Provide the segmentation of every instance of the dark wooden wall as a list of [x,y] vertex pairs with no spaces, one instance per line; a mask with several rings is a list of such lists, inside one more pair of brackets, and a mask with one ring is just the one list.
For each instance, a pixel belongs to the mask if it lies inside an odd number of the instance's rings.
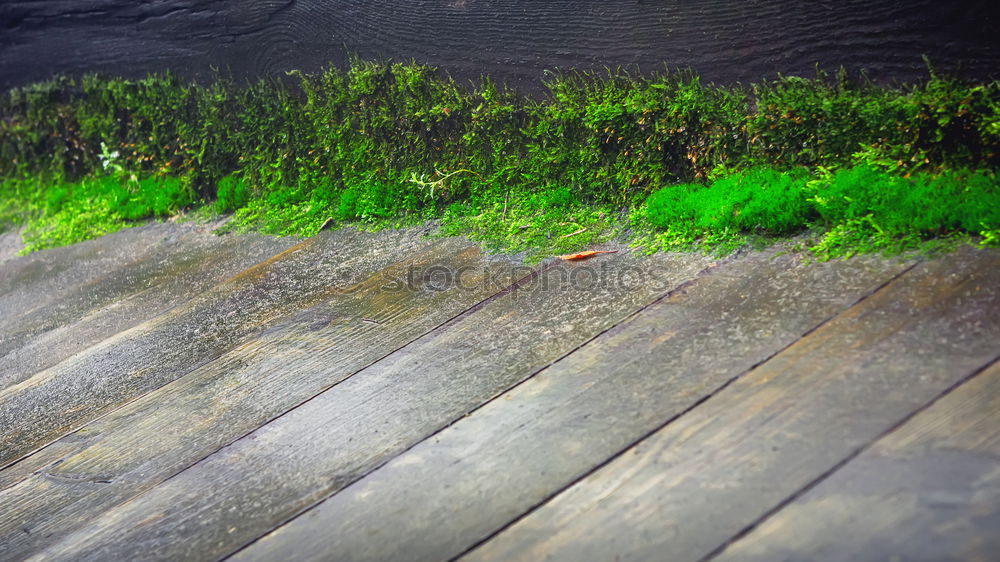
[[439,66],[464,79],[485,73],[507,80],[523,90],[536,90],[543,69],[635,65],[647,70],[667,65],[692,67],[708,79],[716,82],[751,81],[778,73],[811,75],[817,62],[824,68],[866,69],[876,81],[913,80],[926,75],[921,56],[926,54],[941,68],[961,67],[964,75],[976,79],[1000,77],[1000,18],[996,0],[807,0],[105,0],[0,0],[0,87],[5,88],[45,78],[56,72],[73,74],[93,70],[132,76],[170,68],[185,76],[205,77],[213,66],[231,70],[238,78],[274,75],[290,69],[316,70],[328,62],[343,63],[346,50],[368,57],[412,58]]

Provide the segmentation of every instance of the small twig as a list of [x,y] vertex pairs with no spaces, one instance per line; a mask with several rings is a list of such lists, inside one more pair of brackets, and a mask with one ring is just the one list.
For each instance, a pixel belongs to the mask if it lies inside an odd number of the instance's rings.
[[584,227],[572,233],[560,236],[560,238],[568,238],[582,233],[588,230]]
[[361,321],[363,322],[372,324],[377,325],[381,325],[381,323],[375,320],[367,318],[362,318]]

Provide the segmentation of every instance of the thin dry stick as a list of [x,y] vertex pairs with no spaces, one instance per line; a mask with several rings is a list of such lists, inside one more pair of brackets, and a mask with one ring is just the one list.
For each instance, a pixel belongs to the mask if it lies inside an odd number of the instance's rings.
[[560,238],[568,238],[582,233],[588,230],[584,227],[574,232],[564,235],[560,236]]

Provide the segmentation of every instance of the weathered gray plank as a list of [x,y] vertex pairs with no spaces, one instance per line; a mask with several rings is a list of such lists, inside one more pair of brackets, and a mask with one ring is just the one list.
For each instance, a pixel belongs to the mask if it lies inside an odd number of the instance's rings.
[[0,233],[0,264],[15,259],[24,247],[22,242],[20,229],[15,229]]
[[190,229],[175,225],[150,224],[142,227],[126,229],[99,238],[68,246],[46,250],[8,260],[0,266],[0,337],[4,337],[9,327],[24,314],[61,298],[82,286],[106,276],[109,271],[124,267],[182,235]]
[[[562,264],[545,269],[537,278],[404,348],[130,502],[108,512],[38,556],[52,558],[102,559],[138,556],[165,559],[218,557],[233,551],[382,464],[395,455],[538,371],[702,269],[710,260],[699,256],[660,256],[646,261],[619,254],[580,264]],[[629,282],[640,277],[644,283]]]
[[752,561],[803,560],[885,561],[890,560],[995,560],[1000,552],[1000,363],[950,393],[873,446],[724,551],[716,560]]
[[0,390],[0,467],[8,464],[39,447],[145,393],[166,384],[244,341],[269,321],[329,298],[343,287],[366,277],[429,243],[413,231],[372,234],[347,229],[320,234],[229,279],[187,303],[138,326],[121,333],[19,383]]
[[423,442],[356,484],[248,548],[237,558],[267,560],[293,555],[297,559],[377,560],[440,560],[452,558],[713,392],[871,292],[903,270],[906,266],[868,259],[805,265],[797,255],[774,256],[774,250],[742,258],[719,268],[671,298],[661,302],[428,441]]
[[137,325],[177,306],[225,279],[293,245],[296,241],[256,235],[219,237],[191,225],[183,233],[171,240],[163,242],[138,259],[110,268],[106,274],[76,288],[61,298],[23,314],[6,326],[0,339],[0,388],[16,383],[119,332]]
[[169,69],[187,76],[210,76],[212,67],[230,68],[239,79],[279,74],[294,68],[313,70],[328,63],[343,63],[346,50],[369,57],[414,58],[447,68],[462,78],[478,78],[483,72],[537,91],[542,70],[557,67],[611,67],[636,64],[647,69],[690,65],[712,81],[754,80],[777,73],[812,75],[815,63],[834,71],[839,64],[852,70],[867,69],[878,79],[912,80],[927,75],[920,56],[927,53],[940,67],[960,66],[969,75],[980,78],[997,77],[1000,55],[994,35],[997,22],[997,6],[987,1],[936,2],[927,0],[869,2],[858,0],[827,2],[701,0],[693,2],[578,0],[460,0],[438,1],[386,0],[248,0],[241,2],[97,0],[6,1],[0,7],[0,89],[45,78],[56,72],[103,71],[141,77],[150,71]]
[[977,252],[967,248],[953,255],[921,264],[879,292],[806,337],[522,519],[469,555],[468,560],[552,559],[699,560],[944,391],[994,359],[1000,352],[1000,252]]
[[[0,503],[6,516],[0,522],[0,559],[20,558],[52,542],[106,510],[137,495],[319,393],[503,289],[533,270],[505,259],[484,257],[475,245],[460,239],[447,239],[408,260],[395,263],[345,293],[269,327],[265,333],[167,385],[94,422],[0,473]],[[461,284],[436,286],[435,272],[462,272]]]

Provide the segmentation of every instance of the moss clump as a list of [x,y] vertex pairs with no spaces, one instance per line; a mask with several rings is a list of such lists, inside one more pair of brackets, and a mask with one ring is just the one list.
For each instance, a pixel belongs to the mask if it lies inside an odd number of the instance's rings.
[[13,179],[5,181],[0,219],[7,218],[8,224],[25,222],[27,227],[24,233],[25,251],[70,244],[119,230],[144,219],[170,217],[193,204],[192,193],[180,178],[166,176],[140,178],[102,175],[83,179],[76,182],[58,181],[44,182],[38,179]]
[[995,170],[1000,162],[1000,83],[970,84],[932,73],[923,84],[886,88],[845,76],[789,77],[747,86],[706,85],[690,71],[638,76],[623,72],[550,74],[547,96],[526,98],[488,80],[462,85],[424,65],[354,60],[349,68],[242,85],[220,76],[208,84],[189,84],[167,74],[136,80],[87,76],[80,80],[61,78],[11,91],[0,102],[0,224],[29,224],[29,249],[66,243],[205,203],[220,213],[235,213],[231,226],[284,234],[312,234],[329,220],[384,226],[439,218],[446,233],[469,233],[509,250],[529,250],[533,256],[576,248],[625,233],[644,239],[650,248],[688,244],[731,247],[751,236],[782,236],[809,229],[827,233],[815,247],[826,255],[887,247],[889,242],[973,233],[994,244],[999,226],[994,210]]
[[812,175],[801,169],[779,171],[769,168],[760,168],[725,176],[707,184],[682,184],[655,192],[647,199],[644,218],[662,233],[653,238],[663,248],[685,248],[698,241],[731,247],[740,243],[748,236],[778,237],[810,229],[818,235],[811,249],[820,256],[831,257],[859,252],[900,251],[918,248],[927,240],[978,233],[984,240],[995,239],[1000,217],[1000,182],[993,171],[954,170],[937,173],[917,172],[905,176],[863,165],[832,170],[822,169]]
[[814,212],[807,198],[806,184],[810,175],[801,168],[784,173],[770,168],[755,168],[748,171],[728,175],[708,184],[684,184],[655,191],[648,199],[647,210],[650,222],[655,226],[666,229],[676,224],[688,224],[693,228],[708,231],[731,230],[749,232],[759,231],[770,234],[781,235],[800,229],[812,219]]

